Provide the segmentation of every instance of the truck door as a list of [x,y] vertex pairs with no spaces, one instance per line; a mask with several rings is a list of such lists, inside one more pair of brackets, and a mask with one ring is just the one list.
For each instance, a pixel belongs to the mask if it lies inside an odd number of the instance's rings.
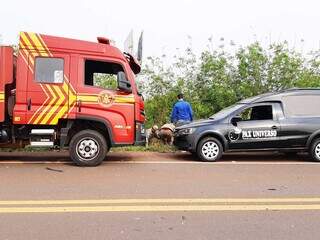
[[40,54],[38,55],[34,53],[29,56],[29,67],[27,84],[26,111],[26,119],[29,124],[54,125],[58,123],[59,119],[65,117],[68,112],[69,108],[69,55],[55,53],[48,55]]
[[130,75],[126,71],[129,67],[126,62],[119,59],[100,57],[85,56],[80,60],[79,79],[77,87],[77,110],[76,117],[100,121],[108,125],[114,143],[119,144],[134,144],[135,128],[135,99],[132,92],[126,92],[118,88],[119,75],[129,79]]
[[[233,126],[233,130],[229,132],[230,149],[264,149],[277,148],[279,143],[279,137],[280,125],[274,110],[274,103],[264,103],[252,105],[245,109],[236,116],[229,121]],[[238,119],[235,123],[234,119]]]

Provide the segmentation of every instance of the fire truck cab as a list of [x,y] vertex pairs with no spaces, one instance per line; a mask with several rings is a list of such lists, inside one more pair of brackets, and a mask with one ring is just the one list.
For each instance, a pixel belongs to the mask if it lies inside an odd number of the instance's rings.
[[145,140],[144,123],[145,119],[143,99],[137,88],[134,75],[140,73],[140,66],[133,56],[122,52],[111,44],[107,38],[99,38],[97,43],[26,32],[21,32],[17,57],[12,47],[0,46],[0,139],[2,147],[23,147],[27,145],[39,147],[52,147],[69,148],[70,157],[79,166],[95,166],[100,164],[104,159],[110,147],[127,145],[144,144]]

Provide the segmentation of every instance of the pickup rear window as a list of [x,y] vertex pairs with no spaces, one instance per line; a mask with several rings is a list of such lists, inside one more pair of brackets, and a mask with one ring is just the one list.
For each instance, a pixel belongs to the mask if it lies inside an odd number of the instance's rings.
[[320,95],[296,95],[292,96],[286,96],[282,99],[284,107],[285,115],[291,117],[297,116],[298,117],[302,117],[319,116],[320,118]]

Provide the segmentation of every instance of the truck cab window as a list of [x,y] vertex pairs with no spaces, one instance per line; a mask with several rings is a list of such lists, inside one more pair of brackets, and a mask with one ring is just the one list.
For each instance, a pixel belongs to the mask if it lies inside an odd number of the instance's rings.
[[37,57],[35,60],[35,81],[41,83],[61,83],[63,82],[64,74],[64,60],[60,58],[53,58]]
[[242,120],[242,121],[246,121],[265,120],[272,120],[273,118],[272,105],[258,105],[260,106],[256,106],[249,108],[248,108],[241,112],[240,116]]
[[116,63],[99,61],[90,60],[86,60],[85,63],[85,85],[87,85],[99,87],[107,89],[116,90],[117,88],[117,73],[121,71],[123,71],[123,69],[121,65]]

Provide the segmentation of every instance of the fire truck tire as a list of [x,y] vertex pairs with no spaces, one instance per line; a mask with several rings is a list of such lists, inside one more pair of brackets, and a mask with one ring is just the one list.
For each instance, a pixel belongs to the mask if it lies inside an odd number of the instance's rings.
[[102,163],[106,156],[106,154],[109,148],[108,148],[106,140],[102,134],[96,131],[92,130],[82,130],[73,136],[70,142],[69,149],[70,156],[74,163],[79,166],[97,166]]

